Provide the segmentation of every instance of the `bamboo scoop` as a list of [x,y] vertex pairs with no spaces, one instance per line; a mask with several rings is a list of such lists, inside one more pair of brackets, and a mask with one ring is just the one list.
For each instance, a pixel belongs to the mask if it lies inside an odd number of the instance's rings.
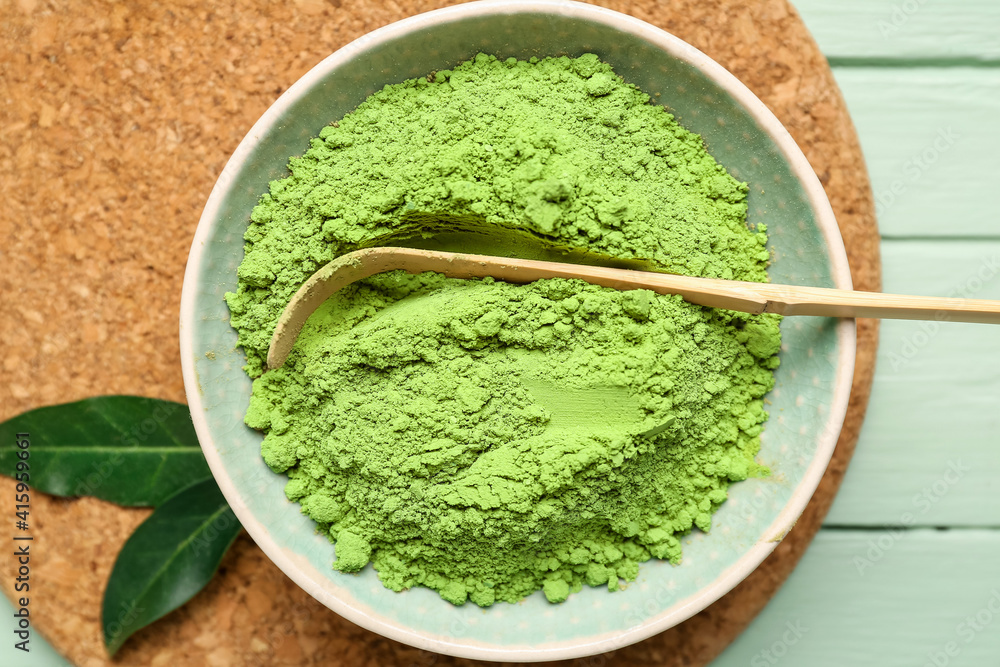
[[788,316],[797,315],[952,321],[1000,324],[1000,301],[901,295],[701,278],[636,270],[396,247],[373,247],[346,254],[322,267],[301,286],[283,311],[269,346],[267,364],[269,369],[281,368],[308,317],[331,295],[351,283],[385,271],[402,270],[415,274],[432,271],[454,278],[480,278],[489,276],[512,283],[527,283],[544,278],[574,278],[619,290],[648,289],[661,294],[678,294],[691,303],[755,314],[772,313]]

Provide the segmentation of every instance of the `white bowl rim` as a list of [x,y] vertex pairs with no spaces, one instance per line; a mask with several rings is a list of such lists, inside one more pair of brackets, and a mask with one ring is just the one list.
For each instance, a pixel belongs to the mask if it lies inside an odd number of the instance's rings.
[[832,458],[847,409],[853,379],[856,350],[856,328],[854,320],[842,320],[836,325],[839,348],[833,398],[816,453],[788,502],[763,535],[737,562],[705,587],[627,630],[593,640],[584,638],[526,649],[485,646],[401,627],[351,607],[322,587],[283,550],[244,504],[219,455],[206,420],[196,372],[190,323],[194,322],[199,266],[213,224],[236,172],[267,130],[279,120],[289,106],[306,94],[322,78],[363,51],[414,31],[468,18],[498,14],[547,13],[586,19],[638,36],[701,71],[740,103],[774,142],[804,189],[829,252],[831,272],[836,288],[852,290],[852,280],[845,247],[834,213],[816,174],[790,134],[767,107],[731,73],[696,48],[670,33],[629,15],[572,0],[479,0],[415,15],[374,30],[340,48],[311,69],[274,102],[248,132],[223,169],[207,201],[195,233],[184,277],[180,309],[180,348],[183,380],[193,423],[213,476],[243,526],[272,562],[304,590],[338,614],[367,629],[400,642],[439,653],[480,660],[528,662],[569,659],[611,651],[642,640],[685,621],[729,592],[761,564],[794,525],[805,509]]

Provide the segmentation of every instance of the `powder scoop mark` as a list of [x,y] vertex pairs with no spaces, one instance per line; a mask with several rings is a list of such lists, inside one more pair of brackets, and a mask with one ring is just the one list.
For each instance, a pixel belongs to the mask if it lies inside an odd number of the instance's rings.
[[755,461],[780,340],[777,317],[709,309],[643,290],[623,292],[558,278],[522,285],[390,272],[353,284],[330,299],[309,319],[284,367],[262,375],[261,363],[277,318],[294,291],[320,264],[377,238],[463,229],[532,235],[622,258],[645,258],[679,274],[766,281],[765,231],[746,227],[745,189],[708,155],[699,139],[593,55],[525,62],[482,55],[447,72],[386,87],[321,135],[254,209],[237,293],[226,295],[255,386],[245,423],[266,433],[261,452],[270,468],[289,475],[286,491],[335,543],[335,569],[353,573],[372,563],[387,588],[427,586],[454,604],[514,602],[540,589],[554,603],[586,585],[614,588],[637,576],[639,563],[654,557],[680,562],[680,537],[696,527],[706,531],[731,482],[766,473]]

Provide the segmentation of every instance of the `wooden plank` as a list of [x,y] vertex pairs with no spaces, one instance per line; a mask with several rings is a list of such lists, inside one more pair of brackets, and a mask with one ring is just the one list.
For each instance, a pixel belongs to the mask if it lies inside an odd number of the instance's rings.
[[[711,666],[718,667],[769,667],[773,665],[828,667],[877,664],[881,667],[919,667],[933,663],[928,653],[946,665],[992,665],[1000,650],[1000,603],[992,601],[1000,590],[1000,571],[994,566],[1000,546],[1000,531],[976,530],[846,531],[822,530],[783,588],[749,627]],[[62,667],[66,664],[35,631],[31,641],[31,664],[40,667]],[[8,641],[0,649],[1,664],[23,664]],[[0,613],[14,613],[8,600],[0,595]],[[953,655],[946,664],[941,657],[951,642]]]
[[792,0],[807,26],[813,33],[822,51],[835,62],[841,59],[912,59],[923,61],[937,58],[983,60],[1000,59],[1000,3],[990,0]]
[[[0,665],[27,665],[31,667],[71,667],[69,663],[51,646],[35,625],[36,618],[29,629],[29,637],[27,645],[28,653],[23,652],[14,645],[22,641],[19,636],[12,634],[13,639],[8,641],[0,642]],[[4,595],[0,594],[0,614],[5,618],[12,618],[17,611],[10,600]],[[29,596],[29,614],[37,613],[37,607],[33,609],[31,605],[37,605],[37,597],[33,600]],[[13,623],[10,628],[19,630]]]
[[[883,321],[876,373],[868,413],[851,465],[827,521],[827,525],[919,525],[1000,526],[1000,327],[976,324],[894,321]],[[1000,241],[887,241],[882,242],[885,291],[906,293],[1000,299]]]
[[821,667],[842,667],[846,665],[878,665],[882,667],[921,667],[925,665],[996,665],[1000,649],[1000,570],[996,566],[996,555],[1000,549],[1000,531],[978,530],[919,530],[898,532],[822,530],[795,571],[753,624],[711,666],[718,667],[766,667],[774,665]]
[[1000,113],[1000,69],[951,68],[935,69],[867,69],[837,68],[835,74],[859,134],[872,179],[881,233],[886,237],[915,236],[1000,236],[1000,221],[992,183],[1000,172],[1000,132],[996,132],[996,120]]

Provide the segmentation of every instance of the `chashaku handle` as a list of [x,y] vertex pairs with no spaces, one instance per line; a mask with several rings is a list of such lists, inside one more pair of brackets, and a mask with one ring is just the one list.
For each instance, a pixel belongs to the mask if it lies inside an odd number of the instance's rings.
[[372,247],[345,254],[321,268],[303,284],[290,301],[280,317],[268,350],[267,367],[272,370],[283,365],[308,317],[330,296],[347,285],[385,271],[402,270],[415,274],[432,271],[454,278],[476,278],[491,277],[513,283],[526,283],[545,278],[573,278],[619,290],[648,289],[661,294],[676,294],[695,304],[756,314],[766,313],[854,318],[932,320],[1000,324],[1000,301],[902,295],[702,278],[627,269],[394,247]]

